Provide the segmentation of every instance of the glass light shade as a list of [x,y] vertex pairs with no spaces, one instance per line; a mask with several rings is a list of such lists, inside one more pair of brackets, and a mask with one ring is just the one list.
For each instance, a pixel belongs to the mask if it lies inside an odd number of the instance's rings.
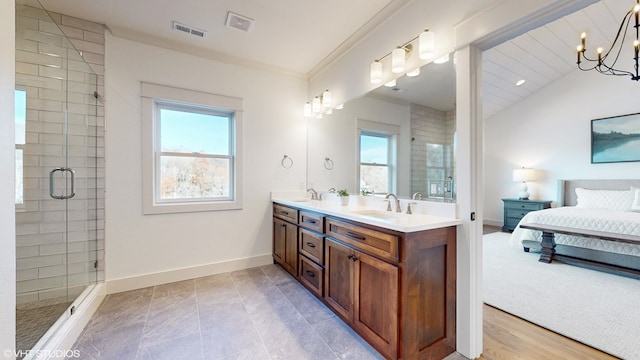
[[393,73],[400,73],[404,72],[405,66],[405,56],[406,54],[404,49],[402,48],[397,48],[392,51],[391,58],[392,67],[391,69]]
[[325,90],[322,95],[322,106],[325,108],[330,108],[332,105],[332,95],[330,91],[329,90]]
[[436,64],[441,64],[445,63],[449,61],[449,54],[447,54],[439,58],[434,60],[433,62]]
[[307,102],[304,106],[304,116],[307,117],[311,117],[312,114],[311,103]]
[[311,108],[313,113],[319,113],[321,110],[321,102],[319,98],[320,97],[315,97],[312,101]]
[[335,109],[338,110],[340,110],[344,108],[344,104],[339,104],[337,105],[336,105]]
[[381,62],[376,60],[377,61],[375,61],[371,63],[370,72],[370,82],[373,84],[377,84],[381,82],[382,80],[382,64]]
[[432,32],[427,30],[420,34],[418,43],[419,49],[419,58],[424,60],[432,58],[434,56],[435,48],[435,34]]
[[420,73],[420,68],[417,68],[411,71],[406,73],[407,76],[410,77],[414,77],[419,75]]
[[535,170],[534,169],[526,168],[520,168],[522,169],[517,169],[513,171],[513,181],[521,181],[519,182],[531,181],[535,180],[536,176]]
[[394,79],[384,84],[387,87],[395,87],[397,83],[396,80],[397,79]]

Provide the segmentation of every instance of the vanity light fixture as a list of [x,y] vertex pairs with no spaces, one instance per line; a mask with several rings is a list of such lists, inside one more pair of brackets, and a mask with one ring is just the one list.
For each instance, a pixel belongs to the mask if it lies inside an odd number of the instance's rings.
[[[640,12],[640,0],[636,0],[636,5],[631,8],[623,18],[615,38],[606,53],[602,47],[597,48],[597,59],[593,58],[589,59],[585,53],[586,49],[586,32],[581,33],[581,44],[577,46],[577,65],[580,70],[585,71],[595,70],[600,73],[605,75],[626,76],[630,76],[631,80],[640,81],[639,66],[640,40],[640,22],[639,18]],[[635,38],[633,42],[633,71],[620,70],[615,68],[618,59],[624,46],[632,15],[634,15],[635,25],[631,25],[635,30]],[[583,63],[589,64],[586,68]],[[608,65],[607,59],[611,59]]]
[[332,93],[328,90],[326,90],[319,95],[314,97],[312,100],[307,102],[304,106],[303,111],[305,117],[310,117],[314,116],[317,118],[322,118],[322,114],[331,112],[332,104]]
[[400,74],[404,72],[406,60],[410,57],[414,48],[412,44],[415,40],[418,40],[417,44],[418,48],[418,55],[421,60],[430,59],[435,52],[435,34],[427,29],[426,29],[421,34],[413,38],[389,53],[373,61],[370,66],[370,82],[373,84],[378,84],[382,82],[383,76],[383,66],[382,61],[389,56],[391,57],[391,72],[395,74]]

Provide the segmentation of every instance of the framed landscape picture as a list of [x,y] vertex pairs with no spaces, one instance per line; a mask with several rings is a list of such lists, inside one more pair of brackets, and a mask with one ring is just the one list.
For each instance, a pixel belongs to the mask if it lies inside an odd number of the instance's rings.
[[640,113],[591,120],[591,163],[601,163],[624,162],[640,161]]

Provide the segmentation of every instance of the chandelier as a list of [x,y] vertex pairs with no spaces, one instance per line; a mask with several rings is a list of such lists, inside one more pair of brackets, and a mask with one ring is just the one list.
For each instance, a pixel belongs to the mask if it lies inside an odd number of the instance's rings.
[[[636,0],[637,4],[627,12],[621,23],[615,38],[610,48],[605,53],[602,47],[597,48],[597,58],[589,59],[586,54],[586,32],[581,33],[581,44],[577,46],[577,64],[579,69],[585,71],[595,70],[605,75],[626,76],[630,76],[632,80],[638,81],[640,78],[638,66],[639,62],[640,38],[639,11],[640,13],[640,0]],[[628,31],[632,16],[634,17],[635,23],[635,39],[633,43],[634,63],[634,67],[633,72],[614,68],[619,58],[623,48],[624,41]]]

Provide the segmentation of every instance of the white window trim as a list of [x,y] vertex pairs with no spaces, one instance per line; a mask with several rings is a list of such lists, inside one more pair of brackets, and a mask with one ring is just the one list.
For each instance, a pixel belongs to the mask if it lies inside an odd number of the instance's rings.
[[389,184],[390,192],[395,193],[397,192],[398,175],[397,173],[398,165],[398,138],[401,129],[400,126],[361,119],[357,119],[357,136],[358,152],[356,168],[357,170],[357,188],[360,189],[360,180],[361,176],[360,171],[360,152],[361,148],[360,141],[361,134],[376,134],[389,137],[389,157],[388,161],[389,173]]
[[[141,82],[142,106],[142,147],[143,162],[142,166],[143,194],[143,214],[158,214],[226,210],[237,210],[242,209],[243,160],[242,153],[243,145],[242,141],[243,127],[243,99],[149,83]],[[156,164],[154,151],[155,147],[156,131],[155,111],[156,101],[179,103],[187,105],[203,106],[231,110],[235,111],[234,168],[234,194],[231,201],[197,201],[189,200],[181,202],[156,202],[155,197],[156,182],[155,171]]]

